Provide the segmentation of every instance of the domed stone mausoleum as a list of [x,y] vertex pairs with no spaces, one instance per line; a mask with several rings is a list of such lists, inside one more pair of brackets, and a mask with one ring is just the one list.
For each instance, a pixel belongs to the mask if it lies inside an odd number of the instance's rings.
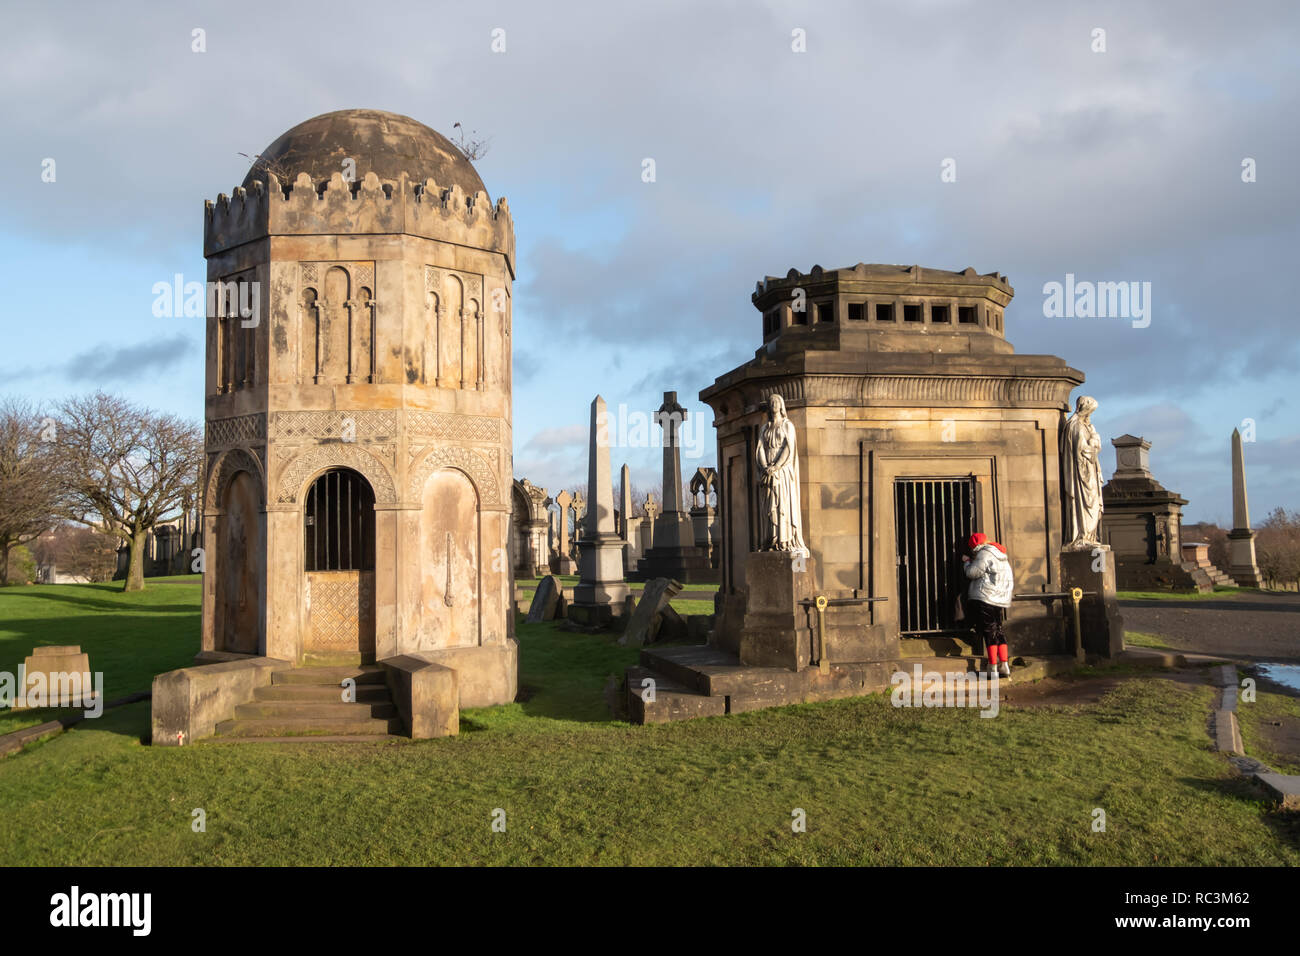
[[284,133],[259,155],[240,188],[207,204],[203,232],[210,287],[219,290],[207,322],[205,539],[202,645],[209,657],[252,655],[303,665],[361,665],[416,656],[403,673],[432,663],[453,672],[459,707],[507,703],[516,695],[516,653],[510,609],[511,413],[511,302],[515,249],[512,220],[504,198],[493,202],[470,161],[445,137],[409,117],[373,110],[345,110],[311,118]]

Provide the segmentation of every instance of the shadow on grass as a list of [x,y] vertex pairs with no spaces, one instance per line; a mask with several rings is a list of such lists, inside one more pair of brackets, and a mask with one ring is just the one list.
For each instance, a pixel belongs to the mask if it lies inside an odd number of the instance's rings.
[[1281,810],[1273,806],[1261,787],[1248,778],[1234,773],[1231,777],[1220,779],[1211,779],[1179,777],[1178,782],[1191,788],[1216,795],[1230,798],[1259,807],[1262,821],[1279,841],[1300,849],[1300,814]]
[[192,614],[200,610],[201,603],[197,595],[192,602],[182,602],[155,604],[130,604],[132,596],[148,592],[133,592],[127,595],[118,587],[107,585],[79,585],[82,590],[91,589],[121,596],[118,600],[88,598],[47,586],[27,588],[20,592],[0,592],[0,615],[4,609],[4,597],[22,597],[68,605],[93,611],[105,611],[118,614],[125,608],[145,611],[150,614],[163,615]]

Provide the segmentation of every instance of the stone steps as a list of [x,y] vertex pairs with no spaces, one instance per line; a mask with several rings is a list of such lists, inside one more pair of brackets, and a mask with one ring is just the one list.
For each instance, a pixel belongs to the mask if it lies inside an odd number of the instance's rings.
[[236,719],[252,719],[286,717],[300,718],[359,719],[379,718],[386,719],[397,716],[395,705],[390,701],[385,702],[301,701],[274,700],[237,705],[235,713]]
[[[280,683],[254,689],[254,701],[298,701],[343,702],[343,687],[332,684]],[[390,701],[390,695],[386,684],[372,683],[358,683],[355,689],[355,701],[359,703]]]
[[238,718],[219,723],[216,728],[217,735],[234,737],[249,736],[274,737],[293,736],[338,735],[354,736],[358,735],[381,736],[401,734],[404,728],[402,721],[396,718],[346,718],[342,719],[313,717],[269,717],[252,719]]
[[[831,664],[828,674],[821,674],[816,666],[798,672],[775,668],[741,666],[736,658],[709,646],[643,649],[640,664],[626,670],[628,717],[634,723],[655,723],[739,713],[769,707],[858,696],[891,690],[890,677],[899,670],[910,674],[918,664],[926,673],[975,672],[985,665],[985,658],[973,655],[912,656],[890,661]],[[1032,658],[1013,668],[1010,681],[1031,681],[1070,671],[1075,665],[1073,657]],[[643,679],[654,680],[655,700],[644,700]]]
[[[233,718],[216,724],[216,733],[221,738],[262,738],[330,736],[383,738],[406,732],[387,687],[384,668],[378,665],[334,665],[309,667],[284,667],[271,672],[271,685],[255,688],[252,701],[237,705]],[[355,680],[355,700],[344,700],[343,680]]]
[[376,664],[358,666],[346,665],[283,668],[272,672],[272,684],[312,684],[340,686],[343,680],[351,678],[358,684],[384,684],[386,679],[383,667]]

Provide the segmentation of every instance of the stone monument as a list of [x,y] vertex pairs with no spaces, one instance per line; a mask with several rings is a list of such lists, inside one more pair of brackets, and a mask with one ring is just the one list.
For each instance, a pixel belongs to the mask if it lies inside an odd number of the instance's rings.
[[639,560],[635,580],[646,581],[661,576],[688,583],[717,581],[717,575],[706,554],[696,546],[694,528],[688,513],[682,506],[683,487],[680,456],[680,429],[688,413],[677,401],[676,392],[664,392],[664,402],[655,414],[663,435],[663,509],[654,521],[653,545]]
[[1232,459],[1233,515],[1233,529],[1228,533],[1230,558],[1227,572],[1239,586],[1257,588],[1264,587],[1262,575],[1257,564],[1254,539],[1255,533],[1250,526],[1242,437],[1238,429],[1234,429],[1231,441]]
[[620,474],[620,491],[619,532],[624,543],[623,552],[624,575],[631,569],[632,555],[636,543],[633,539],[632,494],[629,465],[623,463]]
[[320,115],[293,127],[263,150],[241,186],[205,206],[204,251],[218,306],[207,321],[205,543],[203,650],[259,654],[296,663],[376,661],[419,653],[458,671],[464,707],[510,702],[516,694],[510,567],[492,561],[493,551],[509,552],[511,505],[511,308],[516,243],[507,202],[491,199],[469,160],[445,137],[407,116],[357,108]]
[[1099,406],[1096,400],[1088,396],[1079,396],[1074,414],[1069,417],[1061,433],[1062,488],[1061,495],[1064,518],[1063,529],[1064,549],[1069,550],[1091,550],[1100,545],[1099,530],[1103,507],[1102,481],[1100,459],[1101,440],[1090,420],[1091,413]]
[[642,507],[643,514],[637,526],[637,532],[639,548],[639,554],[643,556],[653,547],[655,519],[659,511],[659,506],[652,493],[648,493]]
[[573,497],[567,490],[563,490],[553,498],[558,508],[556,520],[556,550],[552,569],[556,574],[568,575],[577,574],[577,565],[572,556],[569,532],[570,515]]
[[717,567],[716,530],[716,506],[710,499],[716,490],[717,473],[715,469],[710,467],[699,467],[691,480],[690,489],[692,496],[691,519],[693,524],[696,546],[706,553],[710,560],[711,567]]
[[584,533],[578,543],[580,578],[568,611],[569,619],[587,626],[604,625],[614,616],[622,616],[624,603],[629,593],[623,577],[623,540],[615,530],[613,492],[609,449],[607,412],[605,400],[599,394],[592,402],[591,411],[588,474],[588,489],[591,499],[586,513]]
[[1126,590],[1149,590],[1166,588],[1202,591],[1212,591],[1214,581],[1197,566],[1187,564],[1181,548],[1181,510],[1188,500],[1165,488],[1152,475],[1149,464],[1150,443],[1141,437],[1126,435],[1111,440],[1116,452],[1116,468],[1111,479],[1103,488],[1103,516],[1100,540],[1110,548],[1116,563],[1116,587]]

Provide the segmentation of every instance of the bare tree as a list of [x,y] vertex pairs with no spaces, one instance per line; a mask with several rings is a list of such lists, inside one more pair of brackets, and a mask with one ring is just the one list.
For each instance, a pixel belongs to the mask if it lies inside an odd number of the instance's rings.
[[490,138],[477,138],[477,131],[471,131],[469,138],[466,137],[465,129],[460,122],[453,123],[453,128],[458,130],[457,139],[451,140],[467,159],[474,161],[485,156],[490,144]]
[[7,398],[0,406],[0,584],[8,581],[10,550],[15,547],[38,537],[55,524],[63,502],[57,475],[57,458],[54,453],[56,432],[54,419],[43,417],[39,409],[25,400]]
[[33,555],[40,566],[55,568],[59,572],[93,582],[110,581],[116,568],[116,558],[119,539],[87,527],[64,523],[37,539],[32,546]]
[[185,502],[193,500],[203,458],[202,428],[178,417],[139,407],[118,396],[98,392],[87,397],[71,399],[61,404],[58,443],[63,479],[70,498],[69,518],[97,530],[125,539],[130,550],[124,591],[141,590],[144,586],[144,548],[147,533],[159,523],[178,515]]

